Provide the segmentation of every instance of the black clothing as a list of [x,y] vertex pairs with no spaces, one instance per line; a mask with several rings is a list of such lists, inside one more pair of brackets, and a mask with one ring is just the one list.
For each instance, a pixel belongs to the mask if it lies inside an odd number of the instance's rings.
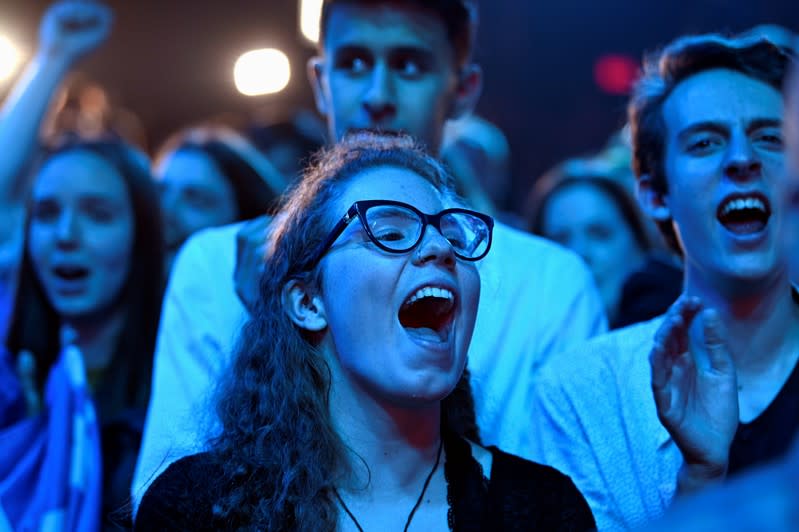
[[[754,465],[763,464],[778,458],[786,453],[795,439],[799,436],[799,362],[797,362],[788,378],[776,396],[765,410],[756,418],[748,423],[740,423],[730,448],[728,468],[728,475],[731,476]],[[799,290],[792,286],[791,291],[793,302],[799,306]]]
[[623,286],[616,317],[610,325],[611,329],[621,328],[636,323],[650,320],[665,313],[676,300],[682,292],[683,272],[670,257],[666,257],[655,254],[650,254],[641,268],[629,275]]
[[752,466],[765,463],[784,455],[790,447],[792,442],[799,436],[799,363],[797,363],[782,388],[774,399],[760,415],[749,423],[740,423],[730,449],[728,472],[730,476]]
[[[461,437],[445,437],[446,462],[444,467],[448,485],[448,499],[451,505],[448,519],[451,529],[459,531],[593,530],[596,526],[588,504],[569,478],[554,469],[507,454],[495,448],[490,448],[493,458],[490,480],[484,477],[480,464],[471,455],[471,445]],[[158,477],[143,497],[135,522],[135,530],[215,530],[247,527],[250,523],[223,521],[213,513],[214,504],[224,492],[223,470],[210,453],[200,453],[182,459],[170,465],[164,473]]]

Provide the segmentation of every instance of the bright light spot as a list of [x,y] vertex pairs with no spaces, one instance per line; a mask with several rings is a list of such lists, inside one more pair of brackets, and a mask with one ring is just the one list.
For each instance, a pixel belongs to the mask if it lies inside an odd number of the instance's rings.
[[0,82],[6,81],[14,75],[21,61],[21,53],[7,37],[0,35]]
[[300,0],[300,30],[303,36],[312,43],[317,43],[319,39],[319,33],[321,13],[323,0]]
[[250,51],[239,57],[234,67],[234,80],[237,88],[243,95],[252,96],[277,93],[281,91],[288,85],[291,75],[289,59],[282,51],[270,48]]

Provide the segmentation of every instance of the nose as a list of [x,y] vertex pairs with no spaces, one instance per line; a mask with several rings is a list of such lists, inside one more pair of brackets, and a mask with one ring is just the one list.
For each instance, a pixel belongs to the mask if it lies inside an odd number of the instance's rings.
[[79,234],[78,222],[77,217],[74,212],[70,210],[65,210],[59,218],[56,230],[56,242],[59,247],[66,249],[76,247],[78,242]]
[[592,267],[592,256],[591,251],[592,247],[589,242],[588,238],[580,234],[572,235],[572,237],[566,246],[579,255],[590,268]]
[[752,146],[749,137],[742,133],[731,138],[724,169],[726,176],[735,181],[746,181],[753,178],[759,177],[762,169],[762,162]]
[[448,240],[442,236],[440,232],[431,226],[428,226],[422,239],[413,255],[415,264],[420,265],[431,263],[439,264],[449,269],[454,268],[456,257],[452,246]]
[[395,93],[390,69],[385,63],[377,63],[373,69],[368,81],[368,86],[363,95],[363,106],[369,116],[370,120],[374,125],[378,125],[393,117],[396,113]]

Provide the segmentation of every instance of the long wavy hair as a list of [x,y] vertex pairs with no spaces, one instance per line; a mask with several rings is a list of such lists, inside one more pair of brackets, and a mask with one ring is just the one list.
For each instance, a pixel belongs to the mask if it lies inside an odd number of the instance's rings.
[[[243,328],[235,350],[233,366],[220,383],[216,408],[222,426],[221,435],[211,441],[212,455],[225,473],[218,481],[223,496],[214,509],[215,516],[225,522],[266,530],[335,530],[339,512],[332,491],[348,470],[347,448],[332,424],[329,406],[331,371],[318,348],[321,336],[295,326],[284,309],[281,290],[289,280],[299,279],[315,290],[322,286],[319,268],[312,264],[317,250],[335,220],[328,207],[342,192],[349,179],[367,169],[385,166],[406,168],[426,179],[445,195],[454,195],[453,179],[438,162],[407,137],[360,133],[343,139],[339,144],[318,154],[300,182],[290,191],[274,224],[260,285],[260,296],[249,322]],[[479,441],[468,377],[465,372],[453,393],[441,402],[444,428]]]
[[[157,190],[150,175],[146,157],[122,141],[70,139],[47,152],[46,159],[74,151],[86,151],[105,160],[116,169],[123,178],[131,200],[134,223],[134,240],[129,274],[117,298],[117,304],[125,309],[124,323],[111,360],[95,393],[102,397],[101,418],[104,411],[111,416],[126,408],[145,408],[149,398],[152,362],[163,291],[163,234]],[[29,208],[25,222],[25,241],[18,286],[6,345],[12,353],[19,354],[23,349],[33,353],[37,362],[37,383],[40,390],[44,388],[46,378],[59,353],[61,318],[49,300],[44,289],[35,272],[27,244],[27,236],[31,217]]]

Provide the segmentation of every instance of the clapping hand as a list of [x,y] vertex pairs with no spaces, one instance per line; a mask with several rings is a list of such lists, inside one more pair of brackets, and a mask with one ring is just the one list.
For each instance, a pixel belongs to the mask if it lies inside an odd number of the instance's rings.
[[682,454],[685,462],[678,481],[678,490],[691,491],[713,481],[721,479],[726,475],[730,446],[738,426],[739,412],[736,371],[726,343],[726,334],[717,312],[712,309],[705,309],[698,298],[682,296],[670,309],[656,335],[650,358],[653,391],[659,419],[671,435]]
[[49,57],[63,59],[70,65],[85,55],[99,47],[107,38],[110,32],[113,17],[110,8],[94,0],[62,0],[52,5],[45,14],[40,25],[40,46],[42,53]]

